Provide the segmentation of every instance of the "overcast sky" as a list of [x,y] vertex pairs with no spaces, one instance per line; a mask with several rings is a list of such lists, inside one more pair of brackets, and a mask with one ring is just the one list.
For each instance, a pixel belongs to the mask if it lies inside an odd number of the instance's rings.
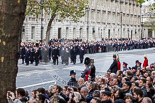
[[155,3],[155,0],[148,0],[147,2],[143,3],[143,6],[145,6]]

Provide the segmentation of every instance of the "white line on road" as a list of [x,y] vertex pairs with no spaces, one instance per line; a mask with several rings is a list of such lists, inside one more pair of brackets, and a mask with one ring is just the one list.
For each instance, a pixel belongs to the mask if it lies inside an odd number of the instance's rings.
[[27,88],[37,86],[45,84],[53,83],[56,84],[56,81],[49,81],[45,82],[34,84],[21,87],[17,87],[20,88]]

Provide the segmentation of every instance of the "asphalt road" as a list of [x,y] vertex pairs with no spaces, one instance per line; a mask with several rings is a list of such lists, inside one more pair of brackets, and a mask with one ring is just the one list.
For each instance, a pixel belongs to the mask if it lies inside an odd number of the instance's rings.
[[[67,66],[60,63],[58,64],[60,65],[53,65],[52,62],[50,62],[46,65],[43,63],[39,64],[39,66],[34,66],[34,64],[30,64],[29,66],[24,65],[26,64],[21,64],[21,60],[20,59],[18,64],[19,70],[17,76],[17,80],[16,84],[17,88],[21,87],[24,88],[29,91],[29,93],[34,89],[41,87],[43,87],[47,89],[49,89],[50,86],[54,84],[58,84],[62,86],[66,85],[70,77],[69,75],[70,71],[71,70],[75,70],[77,74],[76,76],[78,79],[81,75],[81,73],[85,68],[84,64],[80,64],[79,57],[78,55],[77,58],[77,63],[76,65],[70,64]],[[128,51],[112,52],[104,53],[90,54],[86,54],[85,57],[87,57],[94,58],[96,67],[97,75],[104,75],[104,74],[108,69],[113,61],[112,56],[113,54],[118,53],[120,57],[120,62],[127,62],[129,67],[133,67],[135,65],[135,61],[138,60],[143,63],[144,60],[143,55],[146,53],[149,61],[149,64],[155,62],[155,48],[151,48],[149,49],[140,49]],[[59,62],[61,61],[60,59]],[[121,66],[122,68],[122,65]]]

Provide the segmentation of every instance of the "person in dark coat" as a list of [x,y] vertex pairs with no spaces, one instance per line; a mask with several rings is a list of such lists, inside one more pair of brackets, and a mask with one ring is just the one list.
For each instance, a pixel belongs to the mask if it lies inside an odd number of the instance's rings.
[[78,87],[78,83],[76,79],[76,72],[73,70],[70,71],[70,76],[71,78],[67,84],[68,86],[72,87],[73,86]]
[[49,50],[49,62],[51,60],[52,48],[52,46],[50,46],[48,50]]
[[24,64],[25,54],[26,51],[24,46],[22,47],[21,48],[21,54],[22,64]]
[[49,57],[48,58],[49,55],[47,47],[45,47],[44,50],[44,55],[43,53],[44,57],[43,55],[44,59],[45,64],[47,64]]
[[76,52],[76,48],[74,47],[70,50],[71,60],[73,63],[74,64],[76,64],[76,57],[77,53]]
[[108,72],[115,73],[117,72],[117,64],[116,55],[114,53],[113,58],[113,62],[108,70]]
[[29,65],[30,55],[30,49],[29,51],[28,47],[26,47],[25,52],[25,59],[26,65]]
[[65,48],[63,46],[60,51],[61,61],[62,59],[62,65],[64,62],[65,50]]
[[70,53],[67,47],[64,54],[64,62],[66,66],[67,64],[68,66],[69,62]]
[[35,66],[38,66],[39,62],[40,54],[38,46],[37,48],[36,46],[34,56],[35,62]]
[[91,70],[90,74],[91,78],[91,81],[95,81],[95,78],[96,68],[94,64],[94,59],[91,59],[91,64],[90,68]]
[[33,64],[34,60],[34,48],[30,47],[30,63]]
[[58,64],[59,51],[57,47],[56,46],[52,52],[53,64],[55,65],[57,61],[57,66]]
[[83,63],[84,55],[84,50],[82,46],[81,47],[79,52],[80,62],[81,63]]

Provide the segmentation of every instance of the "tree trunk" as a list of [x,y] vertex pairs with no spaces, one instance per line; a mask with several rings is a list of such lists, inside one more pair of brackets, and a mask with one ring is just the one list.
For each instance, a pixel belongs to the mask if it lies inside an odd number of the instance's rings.
[[46,43],[48,44],[50,36],[50,31],[52,23],[56,16],[57,15],[53,15],[50,19],[50,20],[47,27],[46,34]]
[[20,35],[20,31],[22,27],[25,16],[25,12],[27,1],[28,0],[1,0],[2,2],[2,4],[0,4],[0,80],[0,103],[7,103],[6,96],[7,91],[12,91],[14,92],[16,88],[16,78],[18,70],[17,63],[18,65],[18,51]]

